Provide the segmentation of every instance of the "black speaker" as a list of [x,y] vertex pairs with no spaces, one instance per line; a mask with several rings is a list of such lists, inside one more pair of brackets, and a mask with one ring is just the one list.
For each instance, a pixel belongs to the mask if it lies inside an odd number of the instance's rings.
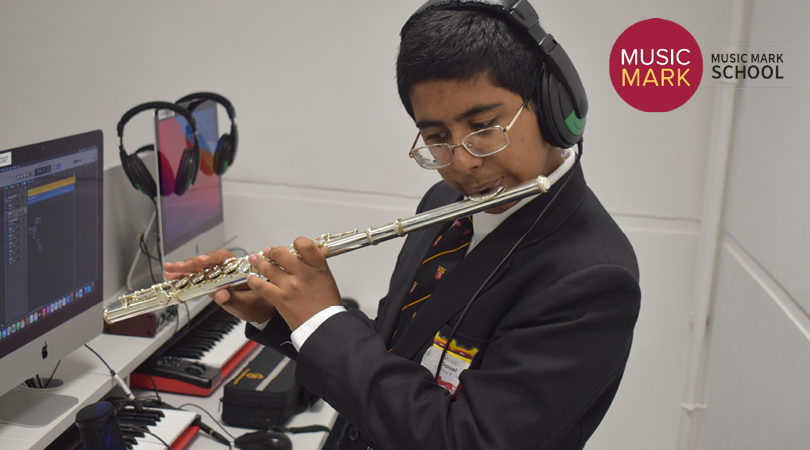
[[86,450],[126,450],[127,446],[122,434],[116,415],[116,410],[111,403],[102,401],[97,403],[91,404],[84,407],[77,413],[75,423],[79,431]]

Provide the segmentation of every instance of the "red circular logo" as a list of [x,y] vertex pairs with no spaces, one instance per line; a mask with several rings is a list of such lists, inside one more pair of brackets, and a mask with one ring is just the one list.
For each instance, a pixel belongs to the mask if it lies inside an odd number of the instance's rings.
[[658,18],[653,18],[633,24],[624,31],[615,42],[610,55],[610,77],[616,91],[625,102],[636,109],[647,112],[664,112],[674,110],[688,101],[696,91],[701,81],[703,70],[702,54],[694,37],[684,28],[674,22]]

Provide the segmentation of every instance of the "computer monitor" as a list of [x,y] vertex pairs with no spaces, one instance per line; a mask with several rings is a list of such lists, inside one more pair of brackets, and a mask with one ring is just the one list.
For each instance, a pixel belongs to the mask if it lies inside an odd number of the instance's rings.
[[18,385],[39,373],[53,371],[58,361],[102,332],[103,267],[102,263],[103,231],[103,139],[101,130],[90,132],[0,152],[0,187],[4,206],[3,229],[4,257],[0,269],[0,368],[0,418],[2,422],[33,426],[44,426],[77,403],[78,399],[69,396],[48,394]]
[[161,261],[179,261],[220,248],[224,243],[223,205],[220,178],[213,170],[213,158],[219,137],[217,103],[206,100],[180,103],[191,111],[197,123],[197,132],[201,153],[201,163],[196,182],[184,195],[179,196],[174,193],[175,176],[183,151],[193,145],[193,136],[188,120],[170,110],[159,110],[156,116],[156,153],[159,176],[158,221]]

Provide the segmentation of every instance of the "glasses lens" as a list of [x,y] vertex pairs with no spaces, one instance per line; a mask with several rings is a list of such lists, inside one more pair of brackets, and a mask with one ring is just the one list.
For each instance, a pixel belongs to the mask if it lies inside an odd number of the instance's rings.
[[414,149],[413,154],[417,162],[423,167],[429,169],[441,168],[447,166],[452,163],[452,156],[448,146],[444,144],[435,144]]
[[488,128],[472,133],[464,138],[462,142],[471,154],[481,157],[490,155],[499,152],[508,146],[509,141],[505,130],[499,127]]

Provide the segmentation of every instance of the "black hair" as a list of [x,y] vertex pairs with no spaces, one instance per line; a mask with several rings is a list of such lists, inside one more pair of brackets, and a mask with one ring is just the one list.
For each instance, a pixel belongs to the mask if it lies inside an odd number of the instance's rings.
[[411,19],[408,28],[402,37],[397,62],[397,81],[400,98],[409,116],[414,117],[410,97],[411,91],[415,84],[423,81],[456,79],[469,80],[488,71],[493,84],[520,95],[525,102],[532,100],[532,109],[536,112],[536,90],[539,84],[540,57],[537,45],[528,34],[502,19],[480,11],[455,9],[451,10],[428,10]]

